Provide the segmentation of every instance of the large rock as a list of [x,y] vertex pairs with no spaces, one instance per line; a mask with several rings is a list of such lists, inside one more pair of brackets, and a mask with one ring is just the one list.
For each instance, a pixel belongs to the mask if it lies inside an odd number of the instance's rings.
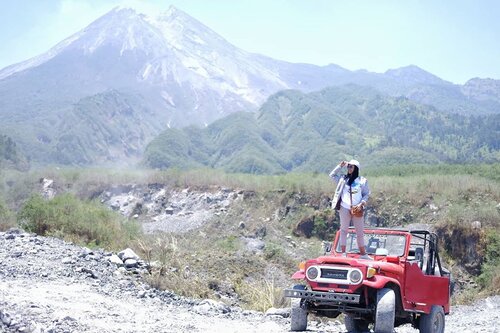
[[124,262],[129,259],[132,259],[139,260],[140,258],[132,249],[128,248],[118,253],[118,257]]
[[197,313],[207,315],[216,313],[220,313],[224,314],[230,312],[231,310],[229,306],[221,302],[218,302],[213,300],[205,299],[207,300],[203,300],[198,304],[194,306],[193,305],[193,310]]
[[299,221],[295,228],[293,232],[296,236],[300,236],[308,238],[312,236],[314,228],[314,217],[306,217]]

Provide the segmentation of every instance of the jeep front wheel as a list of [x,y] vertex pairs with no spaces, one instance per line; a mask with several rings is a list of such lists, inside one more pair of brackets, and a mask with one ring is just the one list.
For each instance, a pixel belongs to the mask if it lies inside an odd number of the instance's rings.
[[394,329],[395,311],[395,294],[393,290],[389,288],[384,288],[377,291],[377,301],[375,317],[374,330],[375,333],[392,333]]
[[[291,331],[305,331],[307,328],[307,318],[308,314],[306,310],[301,307],[301,298],[291,298],[291,311],[290,315],[291,323]],[[295,285],[292,289],[307,290],[306,286],[302,285]]]
[[307,311],[302,308],[301,305],[301,299],[292,299],[291,302],[291,331],[305,331],[307,328]]
[[444,333],[445,321],[445,315],[442,306],[432,306],[430,314],[425,314],[421,315],[420,319],[419,328],[420,333]]

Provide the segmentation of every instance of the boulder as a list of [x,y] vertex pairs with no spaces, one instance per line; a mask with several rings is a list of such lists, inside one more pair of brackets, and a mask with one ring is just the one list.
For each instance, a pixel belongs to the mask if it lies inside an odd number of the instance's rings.
[[126,249],[118,253],[118,257],[124,262],[129,259],[133,259],[137,260],[141,258],[131,249],[129,248]]
[[294,231],[293,232],[296,236],[300,236],[304,237],[309,238],[312,236],[314,228],[314,217],[306,217],[297,223],[297,224]]
[[107,256],[107,260],[119,266],[120,267],[124,265],[123,261],[116,255],[114,254],[108,257]]

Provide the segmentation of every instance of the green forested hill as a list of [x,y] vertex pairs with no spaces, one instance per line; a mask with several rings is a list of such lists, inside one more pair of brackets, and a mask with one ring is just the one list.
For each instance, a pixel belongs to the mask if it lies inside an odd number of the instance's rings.
[[8,114],[0,114],[0,122],[6,127],[4,133],[14,140],[22,153],[38,165],[56,164],[65,165],[84,165],[114,163],[135,162],[141,156],[145,145],[163,130],[167,122],[168,110],[154,111],[151,103],[152,98],[148,99],[133,93],[114,90],[104,92],[83,98],[63,109],[41,103],[39,107],[28,108],[23,115],[19,114],[17,118]]
[[20,153],[18,148],[15,142],[9,137],[5,135],[0,135],[0,169],[7,168],[11,168],[20,170],[24,171],[29,169],[29,164],[25,157]]
[[500,115],[472,116],[445,114],[430,106],[419,104],[402,97],[397,98],[387,97],[370,88],[349,85],[330,88],[308,94],[292,90],[280,92],[270,97],[256,115],[249,113],[237,113],[226,117],[202,129],[193,127],[167,130],[149,144],[145,152],[144,163],[153,168],[179,167],[184,168],[206,166],[222,168],[228,171],[259,173],[276,173],[290,171],[327,171],[340,159],[357,157],[365,165],[380,165],[447,162],[445,163],[500,162]]

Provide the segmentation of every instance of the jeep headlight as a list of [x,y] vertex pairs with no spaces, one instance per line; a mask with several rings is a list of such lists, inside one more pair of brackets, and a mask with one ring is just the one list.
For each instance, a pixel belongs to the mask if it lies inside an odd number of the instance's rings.
[[312,266],[307,269],[306,275],[309,280],[313,280],[317,278],[319,273],[318,267]]
[[356,284],[360,282],[362,278],[362,272],[356,269],[349,272],[349,281],[350,279],[351,283]]
[[377,271],[376,269],[372,267],[368,267],[366,275],[367,278],[371,278],[371,277],[375,276],[375,275]]

